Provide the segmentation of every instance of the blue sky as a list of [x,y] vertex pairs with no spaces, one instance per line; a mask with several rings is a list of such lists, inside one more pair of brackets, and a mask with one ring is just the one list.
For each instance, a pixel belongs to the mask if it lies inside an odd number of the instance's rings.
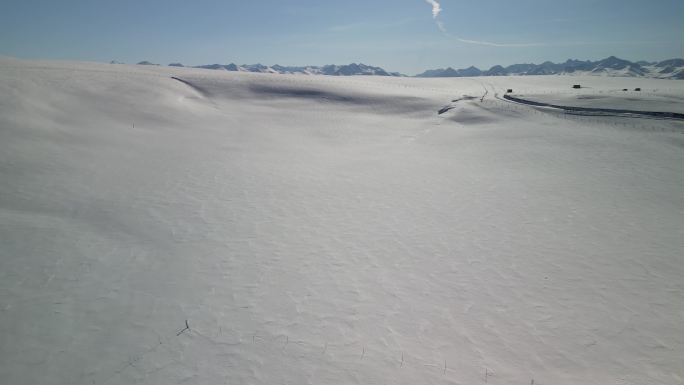
[[425,0],[355,0],[333,1],[293,0],[230,1],[208,0],[183,1],[179,0],[109,0],[3,0],[0,6],[0,54],[25,58],[136,62],[144,60],[165,64],[177,61],[191,65],[229,62],[292,65],[342,64],[360,62],[410,74],[433,68],[477,66],[488,69],[491,65],[578,59],[598,59],[613,55],[632,60],[658,60],[684,56],[684,0],[484,0],[478,1],[438,0],[440,12],[433,18],[433,6]]

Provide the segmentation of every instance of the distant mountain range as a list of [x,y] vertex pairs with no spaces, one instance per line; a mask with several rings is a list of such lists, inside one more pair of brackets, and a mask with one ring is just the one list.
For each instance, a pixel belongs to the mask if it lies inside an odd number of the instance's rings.
[[548,61],[541,64],[516,64],[505,67],[498,65],[484,71],[474,67],[456,70],[452,68],[429,70],[415,77],[458,77],[528,75],[592,75],[615,76],[642,77],[684,79],[684,59],[672,59],[659,62],[632,62],[612,56],[603,60],[593,61],[568,60],[564,63],[553,63]]
[[[233,63],[224,65],[222,64],[200,65],[192,68],[200,68],[218,70],[248,72],[266,73],[289,74],[320,75],[343,76],[365,75],[376,76],[405,76],[395,72],[388,72],[381,68],[370,66],[360,63],[358,64],[354,63],[346,65],[305,66],[283,66],[279,65],[267,66],[261,64],[243,65],[237,65]],[[179,63],[171,63],[169,66],[184,67]],[[140,64],[147,64],[147,62],[141,62]]]
[[[553,63],[549,61],[539,64],[516,64],[505,67],[498,65],[494,66],[487,70],[481,70],[472,66],[465,69],[456,69],[450,68],[429,70],[415,76],[424,78],[447,77],[509,76],[514,75],[520,76],[531,75],[590,75],[613,76],[644,77],[674,79],[684,79],[684,59],[672,59],[659,62],[648,62],[644,61],[632,62],[612,56],[598,61],[583,61],[570,59],[563,63]],[[343,76],[367,75],[376,76],[407,76],[396,72],[389,72],[381,68],[358,63],[342,65],[306,66],[282,66],[278,65],[266,66],[261,64],[243,65],[232,64],[216,64],[196,66],[192,68],[200,68],[217,70],[264,73]],[[146,61],[141,61],[138,65],[159,65]],[[168,66],[183,67],[182,63],[172,63]]]

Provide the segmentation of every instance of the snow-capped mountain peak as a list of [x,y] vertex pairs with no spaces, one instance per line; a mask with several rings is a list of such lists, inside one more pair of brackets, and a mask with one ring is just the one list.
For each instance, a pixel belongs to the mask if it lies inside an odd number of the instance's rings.
[[642,62],[632,62],[612,56],[605,59],[593,62],[570,59],[563,63],[554,63],[549,61],[539,64],[516,64],[506,67],[496,65],[485,71],[480,71],[473,67],[463,70],[455,70],[450,67],[446,69],[428,70],[416,76],[418,77],[456,77],[489,76],[532,75],[589,75],[612,76],[644,77],[661,78],[684,79],[684,59],[671,59],[656,63]]

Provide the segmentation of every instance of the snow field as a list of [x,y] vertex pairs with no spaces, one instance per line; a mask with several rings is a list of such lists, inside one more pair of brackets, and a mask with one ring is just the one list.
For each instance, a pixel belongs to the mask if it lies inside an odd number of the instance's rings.
[[[644,87],[683,97],[682,82],[651,79],[556,77],[425,79],[275,75],[85,63],[36,62],[0,59],[0,219],[0,382],[10,384],[417,384],[592,384],[680,384],[684,379],[680,363],[684,353],[684,229],[683,123],[663,120],[571,116],[497,100],[508,87],[522,93],[560,93],[577,82],[601,89]],[[452,103],[454,108],[439,116],[437,110]],[[466,94],[478,98],[452,102]]]

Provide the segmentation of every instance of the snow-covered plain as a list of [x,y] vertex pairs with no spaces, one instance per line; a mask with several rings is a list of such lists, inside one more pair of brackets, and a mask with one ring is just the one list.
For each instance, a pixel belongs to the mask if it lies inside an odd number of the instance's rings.
[[[572,84],[581,83],[597,91],[639,87],[682,98],[684,82],[636,78],[528,77],[428,79],[365,77],[338,78],[219,72],[206,70],[83,63],[23,61],[3,57],[0,66],[0,384],[487,384],[682,385],[684,378],[684,123],[670,120],[575,116],[499,100],[504,90],[541,95],[566,92]],[[453,108],[440,116],[436,111],[450,104]]]

